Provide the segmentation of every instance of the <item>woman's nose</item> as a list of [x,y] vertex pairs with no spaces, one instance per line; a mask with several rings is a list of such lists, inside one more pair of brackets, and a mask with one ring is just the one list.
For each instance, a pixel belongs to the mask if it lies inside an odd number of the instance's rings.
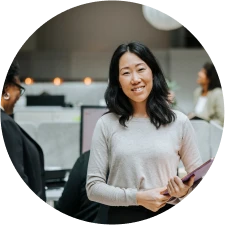
[[132,84],[136,84],[140,82],[141,81],[140,77],[138,73],[134,72],[132,75],[132,78],[131,82]]

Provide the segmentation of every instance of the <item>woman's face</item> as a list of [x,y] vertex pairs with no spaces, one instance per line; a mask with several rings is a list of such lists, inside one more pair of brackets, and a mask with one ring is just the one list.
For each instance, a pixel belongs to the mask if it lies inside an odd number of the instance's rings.
[[[13,83],[6,86],[8,87],[5,88],[5,92],[9,93],[10,96],[8,100],[5,100],[4,108],[7,114],[12,114],[13,112],[14,107],[16,103],[20,97],[20,88],[14,84]],[[14,82],[20,85],[20,81],[18,77],[15,77]]]
[[130,100],[132,104],[135,103],[146,103],[148,97],[152,89],[153,85],[153,75],[151,70],[147,64],[144,61],[134,54],[129,52],[127,52],[120,58],[119,65],[119,82],[124,93]]
[[209,80],[206,74],[206,73],[205,69],[202,68],[198,73],[197,84],[198,82],[198,84],[203,86],[204,84],[204,86],[209,84]]

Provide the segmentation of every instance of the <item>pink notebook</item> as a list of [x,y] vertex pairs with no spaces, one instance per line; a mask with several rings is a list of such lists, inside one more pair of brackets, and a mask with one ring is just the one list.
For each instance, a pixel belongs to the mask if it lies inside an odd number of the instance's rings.
[[[195,175],[195,182],[202,178],[207,172],[212,164],[214,160],[214,158],[211,158],[199,167],[197,168],[193,171],[184,177],[182,179],[183,182],[188,181],[192,175]],[[166,190],[161,194],[167,195],[168,193],[168,191]]]

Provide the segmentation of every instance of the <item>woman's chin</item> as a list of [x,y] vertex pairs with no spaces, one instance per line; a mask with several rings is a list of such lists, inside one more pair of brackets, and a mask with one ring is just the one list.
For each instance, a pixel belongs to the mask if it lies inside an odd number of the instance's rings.
[[132,102],[137,104],[140,103],[146,103],[147,99],[148,98],[135,98],[131,99]]

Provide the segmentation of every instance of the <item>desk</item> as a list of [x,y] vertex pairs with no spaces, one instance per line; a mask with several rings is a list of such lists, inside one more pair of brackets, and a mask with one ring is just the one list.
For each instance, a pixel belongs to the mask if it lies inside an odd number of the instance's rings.
[[17,107],[14,111],[14,118],[18,123],[22,123],[26,122],[33,123],[37,126],[41,123],[46,122],[71,122],[80,123],[80,107],[71,108],[55,107],[49,107],[33,106],[31,107]]

